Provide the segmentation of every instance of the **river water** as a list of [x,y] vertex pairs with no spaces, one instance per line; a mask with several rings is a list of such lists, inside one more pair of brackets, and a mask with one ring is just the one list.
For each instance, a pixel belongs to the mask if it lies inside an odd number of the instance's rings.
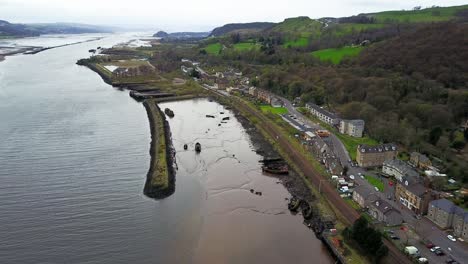
[[[276,178],[260,174],[258,160],[262,158],[254,152],[248,135],[230,112],[226,111],[231,120],[219,127],[219,120],[204,118],[206,112],[217,113],[223,109],[221,105],[205,100],[197,100],[166,103],[177,114],[170,122],[178,164],[175,194],[163,200],[156,201],[143,196],[143,189],[150,160],[149,153],[150,135],[148,122],[144,107],[129,97],[127,92],[117,90],[105,84],[98,75],[86,68],[75,65],[77,59],[89,56],[88,50],[98,46],[107,47],[132,39],[131,35],[107,35],[104,39],[45,51],[34,55],[13,56],[0,63],[0,202],[0,263],[264,263],[306,262],[327,263],[332,261],[321,244],[303,224],[300,216],[293,216],[287,211],[285,198],[290,196]],[[201,141],[203,150],[198,156],[193,151],[193,141]],[[250,194],[250,187],[263,192],[262,197]],[[183,151],[182,143],[190,143],[189,151]],[[73,36],[65,36],[73,42]]]

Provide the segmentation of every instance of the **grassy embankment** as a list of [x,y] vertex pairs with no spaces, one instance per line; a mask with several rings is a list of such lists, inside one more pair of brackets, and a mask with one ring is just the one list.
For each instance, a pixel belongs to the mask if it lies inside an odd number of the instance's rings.
[[273,107],[269,105],[261,105],[259,106],[260,110],[264,113],[279,114],[284,114],[288,113],[288,110],[284,107]]
[[364,48],[360,46],[355,46],[357,47],[349,47],[335,48],[319,50],[312,52],[312,56],[316,57],[322,61],[329,61],[334,64],[339,64],[344,58],[349,57],[356,57]]
[[378,188],[380,192],[383,192],[384,190],[384,184],[381,180],[374,177],[368,175],[364,175],[365,179],[373,186]]

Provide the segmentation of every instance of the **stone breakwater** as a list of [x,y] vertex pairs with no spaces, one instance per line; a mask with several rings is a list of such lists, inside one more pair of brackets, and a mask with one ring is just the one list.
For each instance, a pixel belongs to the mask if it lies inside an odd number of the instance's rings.
[[144,189],[144,194],[150,198],[159,199],[163,199],[171,195],[175,192],[175,176],[176,172],[175,151],[172,144],[172,138],[169,125],[164,114],[160,109],[154,100],[146,100],[143,104],[147,112],[152,137],[150,149],[151,161],[149,170],[147,174],[147,178]]

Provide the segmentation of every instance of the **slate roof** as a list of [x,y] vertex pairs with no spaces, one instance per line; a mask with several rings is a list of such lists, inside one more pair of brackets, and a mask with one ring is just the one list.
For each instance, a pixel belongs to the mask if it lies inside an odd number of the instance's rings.
[[397,150],[397,146],[394,144],[390,143],[388,144],[384,144],[376,146],[360,145],[358,146],[358,150],[362,153],[373,153],[391,151],[395,151]]
[[336,119],[339,118],[335,114],[328,111],[324,109],[319,106],[312,103],[308,103],[305,105],[310,106],[308,107],[314,109],[318,112],[321,113],[326,116],[327,116],[332,119]]

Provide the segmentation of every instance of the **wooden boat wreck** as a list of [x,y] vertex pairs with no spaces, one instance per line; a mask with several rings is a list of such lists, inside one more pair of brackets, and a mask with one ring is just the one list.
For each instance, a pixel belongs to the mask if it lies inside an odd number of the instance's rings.
[[289,173],[289,169],[287,165],[283,164],[270,164],[262,166],[262,171],[265,172],[269,173],[274,174],[284,175]]
[[165,111],[165,114],[171,118],[174,117],[174,112],[168,108],[165,108],[164,113]]
[[200,151],[201,153],[201,145],[198,141],[195,145],[195,151],[199,153]]

